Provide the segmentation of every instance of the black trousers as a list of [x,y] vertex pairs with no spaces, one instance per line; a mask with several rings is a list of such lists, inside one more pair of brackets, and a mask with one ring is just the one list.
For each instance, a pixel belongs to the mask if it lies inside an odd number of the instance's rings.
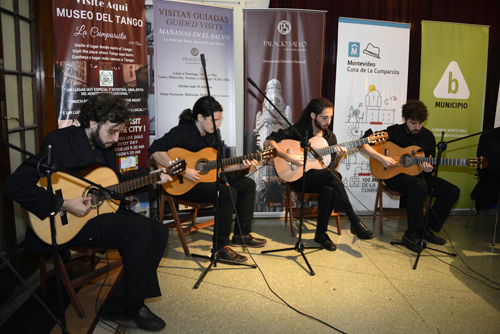
[[164,253],[168,239],[168,228],[156,221],[135,213],[130,210],[120,208],[116,213],[109,213],[100,215],[90,220],[70,242],[71,246],[81,246],[104,247],[103,240],[107,249],[121,248],[123,252],[123,265],[125,269],[124,276],[117,284],[113,292],[114,295],[131,299],[143,299],[161,296],[157,273],[157,268]]
[[[392,178],[385,180],[386,185],[393,190],[399,192],[407,197],[407,205],[408,227],[411,230],[423,230],[425,219],[423,211],[426,194],[430,195],[431,187],[434,181],[434,176],[425,172],[416,176],[412,176],[404,174],[397,175]],[[434,200],[431,211],[428,212],[429,216],[428,227],[438,233],[458,198],[460,194],[460,189],[456,186],[445,180],[437,177],[434,186],[433,196]]]
[[[316,234],[321,234],[327,232],[329,219],[333,209],[346,214],[351,223],[355,224],[360,222],[352,207],[342,182],[342,176],[335,170],[332,172],[336,175],[334,177],[328,168],[318,170],[312,169],[306,172],[305,177],[305,192],[317,192],[319,195],[317,226]],[[292,182],[293,187],[298,190],[302,190],[302,178]]]
[[[240,235],[240,228],[242,236],[251,232],[251,226],[253,217],[256,189],[256,185],[253,180],[244,176],[238,176],[229,174],[227,175],[229,187],[226,187],[223,183],[219,183],[218,225],[217,249],[219,249],[229,244],[229,237],[231,233],[232,218],[234,210],[232,201],[235,201],[237,221],[239,223],[239,228],[237,222],[234,226],[234,234]],[[186,193],[177,198],[198,202],[216,202],[216,182],[211,183],[199,183]]]

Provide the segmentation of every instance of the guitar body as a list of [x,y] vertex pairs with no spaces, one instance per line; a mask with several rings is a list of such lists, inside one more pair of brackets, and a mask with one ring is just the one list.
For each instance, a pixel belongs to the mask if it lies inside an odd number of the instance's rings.
[[200,180],[197,182],[192,182],[183,177],[182,175],[172,176],[173,181],[165,183],[162,185],[166,192],[175,196],[182,195],[194,187],[198,182],[203,182],[208,183],[216,181],[216,169],[212,169],[207,171],[201,171],[198,166],[202,163],[206,163],[217,158],[217,152],[214,148],[208,147],[196,152],[192,152],[188,150],[180,148],[173,148],[168,151],[169,156],[173,158],[183,158],[186,162],[186,168],[191,168],[200,171],[200,176]]
[[414,155],[411,153],[420,149],[418,146],[411,146],[404,148],[402,148],[389,141],[382,144],[372,146],[374,150],[381,154],[392,158],[398,162],[396,165],[386,168],[377,160],[373,158],[370,158],[370,168],[373,175],[377,178],[383,180],[391,178],[402,173],[413,176],[420,174],[421,170],[419,165],[413,157],[423,157],[425,156],[424,152],[419,152]]
[[[88,214],[81,217],[77,217],[67,213],[63,218],[59,213],[55,213],[55,224],[57,235],[57,245],[63,244],[71,240],[86,225],[87,221],[95,217],[100,214],[116,212],[120,203],[114,203],[103,196],[99,196],[95,196],[96,200],[92,202],[92,207]],[[63,172],[58,172],[53,174],[51,178],[53,191],[60,196],[68,199],[90,195],[93,193],[97,195],[98,191],[87,183],[81,180]],[[41,240],[48,244],[52,244],[50,224],[50,218],[48,217],[42,220],[32,213],[28,212],[29,219],[28,225]],[[82,176],[104,187],[118,183],[118,178],[112,169],[105,167],[99,167]],[[47,188],[47,178],[40,178],[37,186]]]
[[[280,157],[276,156],[274,159],[274,163],[276,171],[280,178],[287,182],[292,182],[297,180],[303,176],[303,167],[294,165]],[[295,140],[286,139],[281,141],[279,145],[284,151],[291,155],[304,155],[304,149],[300,146],[300,142]],[[324,167],[321,163],[310,154],[308,154],[306,165],[306,172],[312,169],[323,169]],[[315,136],[315,137],[310,138],[311,146],[316,149],[328,147],[327,141],[322,137]],[[323,156],[325,166],[329,165],[331,161],[331,154]]]

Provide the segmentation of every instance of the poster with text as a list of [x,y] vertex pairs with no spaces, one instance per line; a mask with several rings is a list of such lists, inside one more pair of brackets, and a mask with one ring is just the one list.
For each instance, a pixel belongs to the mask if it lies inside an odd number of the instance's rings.
[[[220,103],[223,109],[222,118],[220,127],[226,155],[234,155],[236,146],[235,139],[234,65],[233,9],[168,1],[155,0],[153,4],[154,8],[154,49],[155,61],[154,72],[155,98],[156,102],[155,115],[156,138],[159,138],[178,124],[178,117],[182,111],[192,107],[199,98],[208,94],[205,76],[206,71],[208,79],[210,95]],[[201,55],[205,58],[205,70],[202,64]]]
[[[420,98],[427,106],[429,113],[428,119],[423,125],[433,132],[438,143],[443,137],[444,142],[449,142],[446,150],[442,154],[442,158],[467,159],[476,155],[479,136],[470,137],[462,140],[460,138],[482,131],[485,98],[488,50],[489,27],[467,24],[422,21],[422,41]],[[470,207],[470,194],[477,181],[476,175],[477,169],[460,166],[443,166],[438,167],[438,175],[459,187],[462,192],[455,209]]]
[[104,0],[95,1],[83,0],[53,0],[53,14],[55,49],[55,94],[59,128],[72,125],[79,125],[77,119],[80,108],[89,98],[97,94],[106,93],[120,96],[126,101],[133,114],[130,124],[121,132],[119,141],[116,146],[116,164],[121,172],[143,168],[149,168],[150,164],[147,149],[149,145],[149,125],[147,105],[148,93],[148,70],[146,54],[146,35],[144,15],[144,0],[131,1],[121,0],[108,1]]
[[[333,131],[336,135],[339,144],[358,140],[363,136],[366,130],[371,129],[375,132],[394,124],[402,123],[401,107],[406,101],[408,74],[409,48],[410,24],[343,18],[339,18],[339,23],[334,122]],[[338,169],[341,174],[353,208],[363,215],[373,210],[378,181],[371,174],[369,160],[356,149],[351,149],[344,158]],[[399,207],[399,198],[391,199],[384,194],[384,207]]]

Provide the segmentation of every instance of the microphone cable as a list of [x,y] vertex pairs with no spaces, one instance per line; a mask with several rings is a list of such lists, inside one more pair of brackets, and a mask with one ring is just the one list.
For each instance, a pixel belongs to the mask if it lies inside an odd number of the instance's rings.
[[[333,326],[322,320],[301,311],[291,305],[275,292],[271,287],[264,273],[253,257],[244,241],[243,237],[242,240],[244,245],[244,249],[251,259],[255,264],[266,284],[269,290],[272,293],[287,306],[294,311],[302,315],[318,322],[340,333],[346,334],[347,333]],[[241,226],[239,222],[235,201],[233,197],[230,189],[230,185],[227,185],[229,192],[233,209],[235,214],[235,218],[239,231],[242,236]]]

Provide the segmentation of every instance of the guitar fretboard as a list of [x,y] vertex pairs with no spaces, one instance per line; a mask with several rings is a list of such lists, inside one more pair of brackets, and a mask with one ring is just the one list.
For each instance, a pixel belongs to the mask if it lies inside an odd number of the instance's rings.
[[161,172],[156,172],[158,173],[153,173],[142,177],[119,183],[106,188],[121,194],[122,194],[138,189],[159,181],[161,177],[160,176]]
[[[256,159],[254,160],[260,161],[262,157],[262,154],[258,153],[252,153],[252,154],[236,157],[222,159],[222,166],[224,167],[233,165],[238,164],[243,162],[243,160],[251,160]],[[217,166],[217,162],[216,160],[212,160],[207,163],[208,166],[210,170],[216,168]]]
[[[441,159],[440,165],[444,165],[463,166],[467,166],[467,159],[463,159],[445,158],[441,158]],[[437,158],[435,157],[414,157],[416,161],[417,164],[420,164],[424,162],[427,162],[432,165],[436,165],[437,163]]]
[[354,147],[357,147],[362,145],[367,144],[370,142],[369,138],[361,138],[361,139],[344,143],[339,144],[317,149],[317,151],[320,156],[325,156],[325,155],[334,153],[338,148],[342,146],[346,148],[348,150]]

